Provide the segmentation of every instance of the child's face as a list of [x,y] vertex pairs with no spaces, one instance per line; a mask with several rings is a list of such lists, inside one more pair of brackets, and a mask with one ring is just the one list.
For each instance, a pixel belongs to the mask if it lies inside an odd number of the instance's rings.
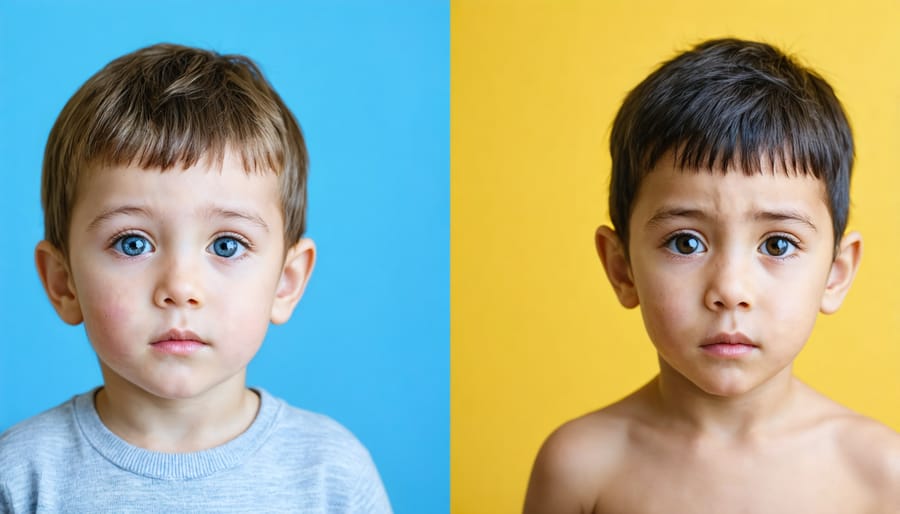
[[630,224],[630,274],[649,337],[657,348],[663,373],[675,371],[707,393],[726,396],[746,392],[780,373],[789,373],[792,361],[808,339],[820,309],[832,310],[828,292],[834,253],[832,222],[826,202],[824,183],[812,177],[768,172],[748,176],[736,169],[726,174],[675,170],[671,160],[664,160],[644,179],[635,202]]
[[228,155],[221,170],[200,164],[183,171],[179,169],[162,172],[125,166],[92,171],[79,184],[70,230],[68,283],[75,298],[59,311],[68,322],[84,321],[86,332],[101,362],[106,382],[124,380],[159,398],[192,398],[225,383],[243,383],[245,368],[262,343],[270,321],[285,322],[304,287],[312,262],[312,244],[306,239],[285,253],[278,180],[274,173],[245,173],[236,159]]

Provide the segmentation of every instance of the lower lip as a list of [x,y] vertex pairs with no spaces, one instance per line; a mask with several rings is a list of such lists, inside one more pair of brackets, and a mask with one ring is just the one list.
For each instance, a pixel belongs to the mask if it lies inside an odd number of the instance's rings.
[[701,347],[705,353],[718,357],[722,357],[729,358],[740,357],[750,353],[756,349],[755,346],[743,344],[736,344],[718,343],[716,344],[705,345]]
[[150,344],[157,351],[164,354],[184,356],[193,354],[206,345],[198,341],[188,340],[169,340]]

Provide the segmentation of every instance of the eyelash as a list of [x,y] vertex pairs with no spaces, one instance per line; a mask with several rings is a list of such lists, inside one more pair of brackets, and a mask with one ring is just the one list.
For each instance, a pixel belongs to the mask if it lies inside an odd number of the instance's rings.
[[232,238],[236,240],[243,245],[249,251],[254,249],[253,244],[245,237],[239,234],[232,232],[221,232],[223,233],[218,233],[213,237],[213,241],[222,237],[228,237]]
[[[668,250],[674,257],[683,258],[688,257],[701,252],[686,253],[682,253],[669,249],[669,246],[675,242],[677,238],[684,236],[689,236],[696,239],[705,250],[709,250],[707,244],[696,232],[684,230],[676,232],[665,237],[659,246]],[[802,250],[801,242],[795,237],[786,233],[777,232],[765,235],[766,236],[757,248],[761,247],[769,240],[775,238],[784,239],[794,247],[795,250],[786,255],[776,255],[762,254],[779,260],[796,257],[797,251]]]
[[234,262],[242,260],[248,257],[250,253],[254,248],[253,244],[245,237],[239,234],[231,232],[222,232],[215,235],[212,239],[211,247],[219,238],[230,238],[235,240],[244,247],[244,251],[235,257],[228,257],[216,256],[226,261]]
[[[223,237],[229,237],[234,239],[244,246],[246,250],[239,256],[230,260],[239,260],[244,258],[247,254],[255,248],[253,244],[250,240],[238,233],[228,231],[216,234],[213,238],[213,241]],[[135,236],[145,238],[155,250],[155,246],[148,236],[139,231],[131,229],[128,229],[118,232],[110,238],[107,244],[107,248],[112,249],[122,240],[131,236]],[[122,256],[129,258],[133,258],[138,256],[130,256],[122,254]]]
[[764,245],[767,240],[774,238],[778,238],[783,239],[790,243],[794,247],[794,251],[793,251],[787,255],[779,256],[770,256],[780,260],[796,257],[798,251],[802,250],[800,242],[797,238],[789,234],[785,233],[775,232],[767,235],[760,246]]
[[688,236],[697,240],[704,249],[707,249],[707,245],[696,232],[683,230],[676,232],[665,237],[659,246],[669,251],[672,256],[679,258],[687,258],[699,252],[694,252],[689,254],[681,253],[673,250],[669,248],[679,237]]
[[[134,236],[143,238],[150,242],[151,247],[155,248],[155,246],[147,235],[137,230],[132,229],[129,229],[118,232],[112,236],[107,243],[107,248],[112,249],[122,240],[128,237]],[[130,258],[136,257],[122,254],[122,256]]]

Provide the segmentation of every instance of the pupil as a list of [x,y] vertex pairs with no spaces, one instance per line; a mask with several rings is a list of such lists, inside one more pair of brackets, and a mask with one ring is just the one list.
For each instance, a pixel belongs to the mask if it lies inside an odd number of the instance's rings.
[[777,238],[779,239],[774,239],[770,240],[769,245],[769,249],[770,253],[778,255],[783,254],[786,249],[787,243],[783,239]]
[[142,253],[144,246],[144,241],[139,238],[134,237],[126,240],[125,245],[126,252],[130,254],[135,255]]
[[684,237],[680,238],[678,242],[679,250],[684,253],[693,253],[697,249],[698,243],[696,239],[692,237]]
[[237,245],[235,241],[230,239],[221,239],[216,243],[217,253],[221,256],[230,256],[234,254],[237,248]]

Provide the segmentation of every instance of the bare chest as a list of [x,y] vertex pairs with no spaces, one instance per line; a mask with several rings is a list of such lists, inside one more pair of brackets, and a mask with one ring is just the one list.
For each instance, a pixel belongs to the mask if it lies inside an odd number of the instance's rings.
[[768,514],[814,512],[819,514],[876,513],[880,511],[867,485],[835,455],[797,452],[771,453],[763,455],[724,451],[719,452],[709,451],[698,454],[687,451],[662,451],[657,448],[655,453],[636,451],[603,488],[594,512],[625,514],[629,513],[752,514]]

